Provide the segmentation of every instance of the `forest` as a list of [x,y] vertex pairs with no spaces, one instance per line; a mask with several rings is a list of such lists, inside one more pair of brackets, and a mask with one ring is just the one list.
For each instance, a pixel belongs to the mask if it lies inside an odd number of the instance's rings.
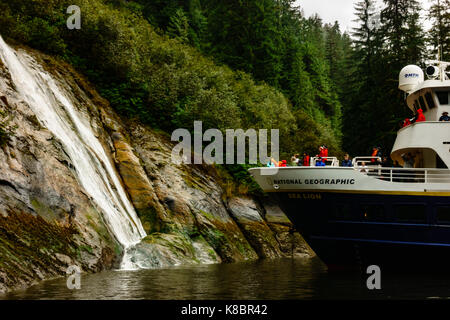
[[[281,155],[286,158],[295,153],[315,153],[319,145],[327,145],[331,154],[340,156],[345,152],[355,155],[368,154],[372,146],[379,146],[389,153],[401,120],[411,115],[404,102],[404,94],[397,88],[399,70],[407,64],[426,65],[426,59],[435,59],[440,47],[443,60],[450,60],[450,0],[433,0],[430,10],[425,11],[417,0],[384,0],[380,11],[373,0],[355,1],[356,28],[349,33],[342,32],[338,23],[325,24],[319,16],[305,17],[299,1],[281,0],[16,0],[0,2],[0,34],[11,43],[26,45],[67,61],[87,77],[119,113],[129,118],[135,118],[152,127],[169,133],[176,128],[192,129],[194,120],[201,120],[205,128],[280,129]],[[82,14],[82,27],[78,31],[66,28],[67,10],[70,5],[80,6]],[[425,19],[432,21],[432,30],[426,30],[423,23]]]

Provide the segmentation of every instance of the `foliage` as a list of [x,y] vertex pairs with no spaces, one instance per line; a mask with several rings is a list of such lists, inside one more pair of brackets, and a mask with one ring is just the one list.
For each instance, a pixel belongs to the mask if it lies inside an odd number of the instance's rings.
[[393,144],[400,121],[407,117],[412,117],[405,103],[403,93],[397,89],[398,74],[403,67],[410,64],[422,65],[427,52],[424,41],[424,32],[419,17],[421,8],[418,1],[402,0],[384,0],[384,6],[379,17],[374,8],[375,0],[361,0],[356,5],[356,9],[359,25],[354,31],[355,43],[352,62],[348,69],[352,71],[349,78],[355,80],[345,83],[343,90],[350,95],[343,101],[344,107],[344,148],[351,152],[359,154],[369,154],[371,146],[381,146],[388,154]]
[[[112,0],[46,0],[13,0],[0,2],[0,28],[2,35],[47,52],[63,57],[88,76],[103,96],[108,99],[114,108],[127,117],[135,117],[146,123],[169,132],[178,127],[192,128],[194,120],[202,120],[204,128],[250,128],[280,129],[282,152],[287,155],[326,143],[339,152],[341,143],[341,106],[336,83],[342,54],[335,59],[331,57],[337,52],[336,43],[342,40],[337,27],[326,29],[318,18],[304,19],[291,0],[237,1],[179,0],[132,1]],[[66,7],[73,4],[81,7],[83,27],[79,30],[69,30],[65,27]],[[328,47],[328,57],[322,52]],[[306,133],[298,132],[299,127]],[[327,63],[333,63],[332,69]]]
[[441,55],[443,61],[450,61],[450,0],[431,0],[432,4],[429,11],[428,17],[434,23],[429,33],[428,42],[432,49],[431,56],[432,60],[437,58],[438,49],[439,47]]
[[222,187],[226,191],[226,195],[229,199],[235,195],[245,195],[262,196],[263,192],[262,190],[249,173],[248,169],[256,166],[254,165],[247,165],[237,164],[235,165],[216,165],[217,172],[219,176],[219,180],[218,180]]

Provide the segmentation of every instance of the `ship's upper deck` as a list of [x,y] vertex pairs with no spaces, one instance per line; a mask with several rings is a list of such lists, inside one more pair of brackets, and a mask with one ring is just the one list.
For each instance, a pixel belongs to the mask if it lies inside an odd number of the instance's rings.
[[397,136],[391,155],[392,160],[397,161],[402,165],[404,164],[404,156],[407,154],[414,157],[415,161],[414,167],[419,168],[436,168],[445,169],[450,168],[450,121],[439,121],[441,117],[446,112],[450,114],[450,79],[446,70],[450,63],[436,61],[437,66],[429,66],[426,71],[429,80],[424,80],[424,72],[419,67],[410,65],[406,67],[400,72],[399,81],[399,88],[407,93],[406,102],[409,108],[416,114],[421,108],[426,120],[422,122],[417,122],[407,126],[399,130]]
[[420,85],[414,92],[410,93],[406,99],[406,103],[411,110],[416,113],[419,108],[422,108],[427,121],[438,121],[444,111],[450,113],[450,80],[441,81],[439,80],[427,80]]

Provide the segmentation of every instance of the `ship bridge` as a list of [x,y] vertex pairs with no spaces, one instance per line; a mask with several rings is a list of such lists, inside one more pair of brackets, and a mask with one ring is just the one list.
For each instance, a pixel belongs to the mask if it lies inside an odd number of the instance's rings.
[[391,155],[392,160],[400,162],[398,164],[404,165],[404,155],[410,153],[415,159],[414,167],[419,168],[435,168],[446,169],[450,168],[450,121],[438,121],[445,111],[450,113],[450,79],[446,70],[450,63],[434,61],[437,66],[429,66],[426,70],[426,74],[429,80],[424,80],[425,76],[424,73],[420,67],[411,65],[406,67],[400,72],[399,81],[399,88],[407,93],[406,103],[413,112],[417,114],[418,109],[422,109],[426,119],[424,122],[417,122],[410,125],[399,130],[397,136]]

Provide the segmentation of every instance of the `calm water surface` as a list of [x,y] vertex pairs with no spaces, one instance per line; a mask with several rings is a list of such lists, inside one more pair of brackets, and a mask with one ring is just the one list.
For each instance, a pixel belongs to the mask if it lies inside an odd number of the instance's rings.
[[261,299],[423,299],[450,298],[450,274],[382,274],[382,290],[374,292],[367,289],[366,282],[368,275],[358,274],[329,273],[324,265],[319,260],[283,259],[274,261],[262,261],[243,263],[178,267],[160,270],[120,271],[111,271],[94,274],[82,274],[80,290],[68,290],[66,284],[66,279],[49,280],[24,290],[17,291],[0,297],[0,299],[152,299],[242,299],[246,300]]

